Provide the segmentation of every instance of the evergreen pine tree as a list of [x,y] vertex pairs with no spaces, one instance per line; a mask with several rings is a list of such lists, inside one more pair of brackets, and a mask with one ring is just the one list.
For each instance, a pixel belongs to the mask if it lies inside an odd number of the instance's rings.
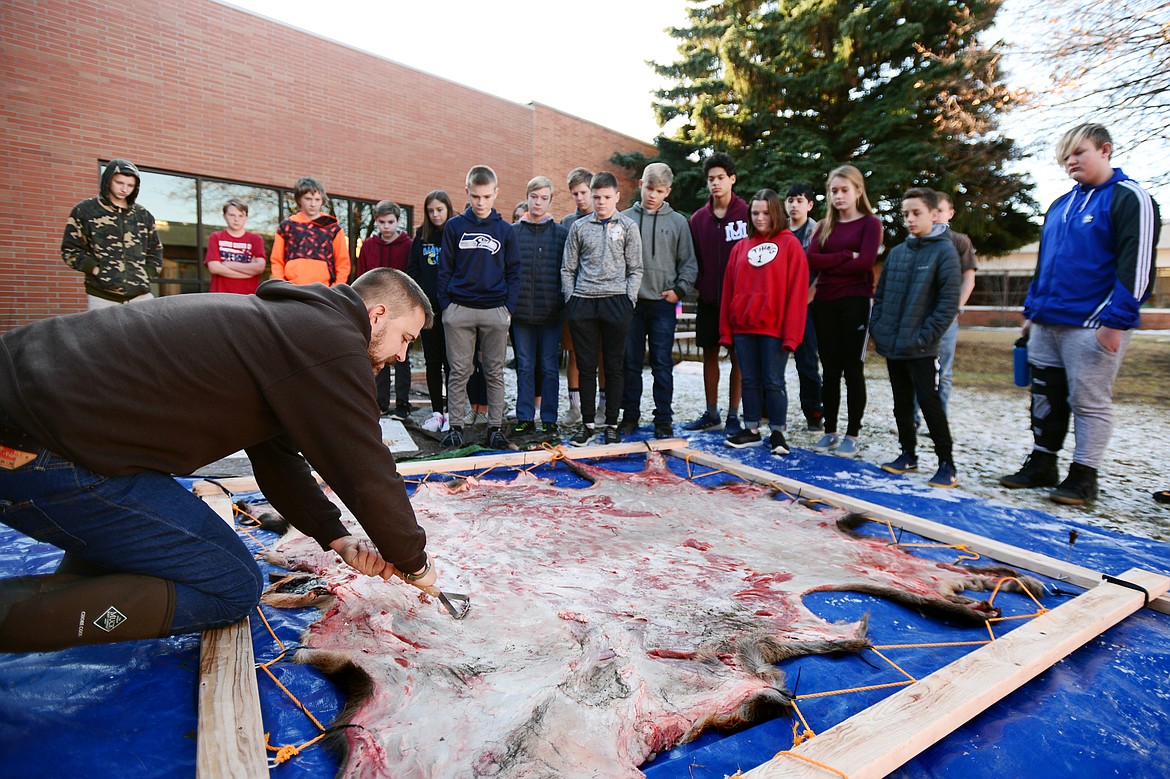
[[[970,235],[982,255],[1004,254],[1037,238],[1038,229],[1030,220],[1037,210],[1027,178],[1006,168],[1021,155],[1014,142],[997,131],[998,115],[1012,106],[1015,96],[1001,81],[999,52],[978,39],[991,25],[1002,0],[876,0],[868,5],[831,0],[689,0],[690,26],[671,30],[679,45],[680,60],[655,69],[677,85],[659,92],[655,107],[662,125],[678,118],[682,123],[672,138],[658,140],[663,160],[676,165],[718,149],[731,153],[739,166],[737,190],[745,197],[762,186],[779,190],[803,180],[822,190],[827,172],[841,164],[854,164],[866,174],[868,196],[887,226],[887,246],[904,239],[905,231],[898,216],[901,193],[912,186],[928,186],[952,194],[958,213],[953,227]],[[620,159],[623,164],[636,165],[642,160]]]

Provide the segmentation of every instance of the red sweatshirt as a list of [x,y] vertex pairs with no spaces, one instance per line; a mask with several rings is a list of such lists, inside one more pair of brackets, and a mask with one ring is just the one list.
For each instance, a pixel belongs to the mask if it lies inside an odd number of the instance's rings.
[[413,241],[406,232],[402,230],[392,242],[386,243],[379,234],[375,233],[363,242],[358,255],[356,272],[358,276],[375,267],[389,267],[405,272],[406,270]]
[[781,338],[784,351],[794,351],[804,338],[808,299],[809,271],[802,246],[790,230],[784,229],[780,233],[769,236],[754,235],[736,244],[729,259],[724,278],[720,311],[720,344],[730,347],[733,334],[756,334]]
[[[820,235],[826,221],[819,222],[806,251],[810,268],[819,272],[816,283],[815,298],[822,301],[851,297],[873,298],[875,284],[874,267],[881,244],[883,230],[881,222],[877,217],[867,215],[850,222],[838,223],[822,247]],[[854,259],[854,251],[860,255]]]

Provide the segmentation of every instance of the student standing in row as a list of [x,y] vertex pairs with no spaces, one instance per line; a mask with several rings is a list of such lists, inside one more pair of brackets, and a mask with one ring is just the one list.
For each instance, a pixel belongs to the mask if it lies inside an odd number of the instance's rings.
[[[818,347],[822,363],[825,435],[811,448],[824,451],[836,449],[839,454],[854,456],[860,450],[859,435],[866,404],[866,389],[863,369],[868,337],[868,324],[874,285],[874,268],[882,237],[882,227],[867,198],[863,176],[855,166],[845,165],[830,172],[827,184],[827,216],[817,227],[807,251],[810,269],[817,273],[817,287],[812,309]],[[847,425],[843,438],[838,432],[842,376],[847,388]]]
[[759,426],[765,407],[771,429],[768,445],[774,455],[785,455],[790,452],[783,432],[787,413],[787,396],[784,373],[788,358],[803,338],[807,313],[808,270],[806,258],[798,240],[787,228],[784,206],[778,194],[771,189],[762,189],[753,196],[750,206],[751,228],[747,239],[736,244],[727,265],[723,287],[720,323],[720,343],[735,349],[742,373],[743,403],[743,429],[725,440],[726,445],[735,448],[759,446],[762,442]]
[[1155,255],[1161,224],[1158,205],[1147,192],[1111,163],[1113,142],[1104,125],[1081,124],[1065,133],[1056,146],[1056,159],[1077,185],[1051,205],[1044,220],[1036,270],[1024,304],[1024,328],[1032,374],[1031,428],[1034,448],[1021,469],[1000,479],[1002,486],[1017,488],[1056,486],[1059,476],[1057,457],[1067,435],[1071,415],[1075,421],[1075,450],[1067,476],[1050,495],[1055,502],[1072,505],[1091,503],[1099,496],[1098,472],[1113,430],[1112,387],[1133,332],[1140,322],[1139,306],[1150,296],[1155,276]]
[[[939,205],[937,223],[947,227],[946,234],[958,252],[962,277],[958,309],[958,313],[962,312],[974,289],[977,266],[976,253],[969,237],[950,228],[950,222],[955,214],[953,203],[949,195],[938,191]],[[945,410],[949,409],[949,399],[953,382],[953,366],[959,328],[957,315],[941,339],[939,356],[940,368],[939,393]]]
[[[402,209],[390,199],[376,203],[374,210],[376,232],[363,242],[358,256],[356,276],[360,276],[374,267],[388,267],[405,272],[408,266],[413,241],[401,227]],[[409,401],[412,374],[408,353],[407,358],[396,362],[393,367],[386,366],[376,378],[378,404],[383,415],[389,414],[392,418],[403,421],[409,418],[411,409]],[[392,411],[389,406],[391,370],[393,374],[395,389],[395,405]]]
[[[591,214],[593,210],[592,193],[590,186],[594,173],[583,167],[576,167],[568,174],[567,185],[576,209],[562,218],[561,223],[567,230],[571,228],[572,223],[578,219]],[[574,425],[581,421],[579,374],[574,346],[568,324],[566,319],[562,332],[562,349],[567,352],[567,364],[566,371],[568,396],[570,407],[566,423]],[[601,389],[604,394],[604,374],[600,378]]]
[[485,446],[490,449],[508,449],[509,444],[501,429],[504,411],[504,371],[508,334],[519,291],[519,258],[513,229],[493,207],[499,192],[497,176],[489,166],[478,165],[470,169],[465,183],[470,204],[465,212],[450,219],[444,226],[438,278],[438,297],[442,308],[451,376],[448,389],[449,409],[454,421],[442,443],[445,448],[463,447],[462,424],[468,411],[468,382],[472,378],[477,342],[487,388],[488,424]]
[[643,385],[643,356],[649,342],[649,357],[653,380],[654,418],[654,434],[657,439],[669,438],[673,433],[673,366],[672,353],[677,316],[677,303],[693,288],[697,273],[697,263],[687,219],[672,209],[666,199],[671,192],[673,173],[665,163],[652,163],[645,168],[640,181],[640,202],[622,213],[638,223],[642,247],[643,273],[627,341],[622,404],[623,419],[618,432],[625,436],[638,428]]
[[740,372],[735,353],[731,351],[731,364],[728,413],[726,423],[721,419],[718,404],[719,378],[719,337],[720,305],[725,268],[734,245],[748,235],[748,205],[732,191],[736,180],[736,165],[729,155],[717,151],[705,160],[703,167],[710,193],[707,204],[693,215],[689,222],[698,263],[697,291],[698,295],[695,324],[696,346],[702,349],[706,408],[700,416],[683,427],[689,431],[715,430],[725,428],[729,437],[739,432]]
[[433,416],[422,424],[423,429],[432,432],[447,432],[450,426],[445,398],[449,369],[447,360],[445,334],[438,299],[438,281],[439,259],[441,253],[443,227],[453,212],[452,204],[448,194],[443,189],[429,192],[424,201],[424,218],[412,243],[407,272],[425,292],[434,312],[434,326],[420,333],[426,366],[426,378]]
[[320,282],[330,286],[347,281],[350,273],[350,260],[348,240],[335,217],[322,211],[326,198],[324,187],[316,179],[305,177],[298,180],[294,189],[294,198],[300,210],[289,218],[282,221],[278,227],[271,255],[272,278],[285,280],[298,285]]
[[[517,242],[520,265],[519,293],[512,320],[513,337],[517,369],[516,425],[513,431],[515,435],[530,436],[538,432],[546,436],[555,436],[557,432],[559,389],[559,363],[563,310],[561,290],[561,266],[568,230],[556,222],[549,211],[553,193],[553,183],[548,177],[537,176],[527,184],[527,211],[513,227]],[[536,429],[536,397],[540,398],[541,428]]]
[[933,190],[914,187],[903,195],[902,212],[909,234],[908,240],[892,249],[884,263],[874,299],[871,328],[877,352],[886,358],[901,452],[896,459],[881,466],[884,471],[897,474],[918,470],[915,401],[922,410],[939,461],[938,470],[929,482],[930,486],[947,488],[957,486],[957,474],[953,458],[953,445],[945,407],[939,389],[939,349],[941,338],[957,314],[961,281],[958,252],[947,235],[947,226],[936,223],[939,199]]
[[158,276],[162,266],[163,248],[156,229],[154,217],[136,201],[140,188],[141,177],[137,168],[127,160],[115,159],[106,164],[100,180],[99,196],[82,201],[72,208],[63,236],[61,254],[65,263],[83,274],[88,310],[153,299],[149,284]]
[[562,271],[562,289],[566,302],[566,316],[577,352],[582,394],[581,401],[583,424],[569,442],[574,446],[584,446],[595,436],[595,401],[599,346],[603,357],[608,392],[605,413],[604,442],[608,444],[621,442],[617,427],[622,390],[626,342],[634,305],[642,279],[642,249],[637,225],[633,220],[617,211],[620,194],[615,176],[607,171],[595,175],[591,183],[594,209],[592,214],[574,221],[566,241]]
[[227,201],[222,210],[228,229],[213,232],[208,238],[205,263],[211,276],[210,291],[222,293],[254,294],[266,266],[265,247],[262,236],[245,230],[249,209],[247,203],[234,198]]
[[[809,431],[820,431],[824,429],[823,418],[822,387],[816,338],[811,313],[811,304],[815,288],[816,275],[810,271],[809,312],[807,316],[803,341],[795,350],[794,357],[799,379],[801,408]],[[810,217],[816,204],[814,191],[808,183],[800,183],[788,188],[785,202],[789,228],[802,246],[802,250],[807,250],[818,222]]]

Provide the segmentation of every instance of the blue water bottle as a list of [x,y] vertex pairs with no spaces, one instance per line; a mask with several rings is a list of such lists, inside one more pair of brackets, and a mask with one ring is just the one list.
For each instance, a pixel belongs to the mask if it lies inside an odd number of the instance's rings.
[[1030,366],[1028,362],[1028,352],[1027,348],[1028,338],[1026,334],[1015,341],[1013,353],[1013,372],[1014,384],[1019,387],[1027,387],[1030,383]]

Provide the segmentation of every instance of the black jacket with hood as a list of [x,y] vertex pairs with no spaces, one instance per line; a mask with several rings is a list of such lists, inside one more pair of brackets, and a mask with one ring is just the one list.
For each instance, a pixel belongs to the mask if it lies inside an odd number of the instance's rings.
[[38,321],[0,335],[0,410],[44,447],[100,475],[115,477],[147,471],[184,475],[243,448],[249,457],[260,489],[284,517],[323,546],[348,533],[336,505],[325,496],[310,473],[310,463],[350,509],[384,558],[402,570],[417,571],[424,566],[425,533],[417,523],[392,455],[382,441],[374,377],[368,352],[371,330],[366,304],[348,285],[295,285],[275,279],[261,284],[256,295],[179,295]]
[[[146,209],[135,202],[140,190],[141,176],[137,168],[127,160],[115,159],[108,163],[101,177],[99,196],[82,201],[73,208],[66,225],[61,247],[61,255],[66,264],[83,273],[86,293],[110,301],[124,302],[149,292],[151,281],[161,273],[163,248],[157,233],[153,216]],[[135,177],[135,187],[127,199],[127,207],[121,208],[110,202],[108,190],[111,180],[116,173]]]

